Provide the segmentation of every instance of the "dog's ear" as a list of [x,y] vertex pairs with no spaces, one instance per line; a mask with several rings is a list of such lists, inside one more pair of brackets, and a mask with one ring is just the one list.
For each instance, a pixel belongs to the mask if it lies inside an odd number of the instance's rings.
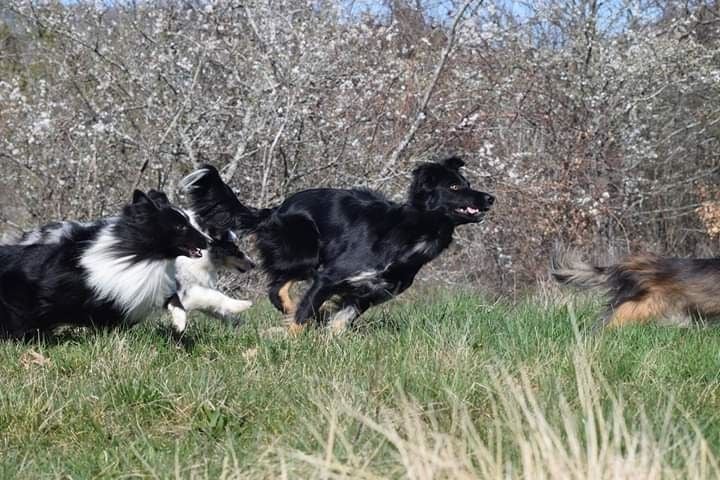
[[452,156],[445,159],[441,163],[442,165],[449,169],[457,171],[466,164],[459,156]]
[[140,190],[136,189],[135,189],[133,193],[132,200],[131,204],[138,204],[146,202],[149,202],[150,200],[145,193]]
[[145,205],[157,208],[157,206],[150,197],[140,190],[136,189],[133,193],[132,201],[132,205],[139,206],[143,206]]
[[166,194],[163,192],[152,189],[147,192],[147,197],[151,199],[156,205],[161,206],[169,206],[170,202]]
[[439,177],[438,166],[437,164],[429,163],[422,163],[412,171],[413,179],[413,186],[417,189],[431,189],[437,186]]

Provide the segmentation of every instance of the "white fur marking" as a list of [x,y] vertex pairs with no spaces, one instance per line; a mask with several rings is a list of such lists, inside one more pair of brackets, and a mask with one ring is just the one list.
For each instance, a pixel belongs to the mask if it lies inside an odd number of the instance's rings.
[[51,244],[60,243],[63,238],[69,238],[71,233],[74,226],[73,222],[63,222],[59,227],[59,228],[47,231],[46,237],[42,241],[42,243],[47,244]]
[[425,241],[421,241],[415,245],[410,252],[409,255],[410,256],[414,254],[422,254],[427,252],[432,246],[433,245],[429,242]]
[[212,262],[211,256],[208,250],[202,250],[202,257],[198,258],[180,257],[176,258],[176,276],[181,286],[181,288],[195,284],[199,284],[208,287],[215,288],[217,277],[216,269]]
[[351,306],[347,306],[334,314],[329,323],[328,327],[333,334],[339,334],[344,332],[354,319],[358,317],[359,313],[355,307]]
[[192,210],[183,210],[182,213],[186,215],[192,227],[203,235],[207,241],[211,242],[213,239],[198,225],[197,218],[195,214]]
[[196,188],[194,184],[203,177],[208,174],[209,170],[205,168],[202,168],[190,173],[180,181],[180,186],[182,190],[186,191],[190,191],[195,188]]
[[113,233],[114,225],[111,224],[103,229],[94,243],[81,255],[80,264],[86,271],[86,281],[98,297],[112,302],[122,310],[127,319],[134,322],[141,320],[154,308],[162,307],[164,303],[175,291],[175,262],[171,260],[149,260],[137,261],[131,256],[117,257],[113,250],[119,241]]
[[39,230],[35,230],[31,232],[30,231],[29,235],[18,244],[21,245],[31,245],[35,244],[39,242],[43,239],[42,234]]
[[218,291],[198,285],[191,285],[186,290],[181,291],[181,301],[186,310],[193,310],[197,309],[204,310],[210,310],[224,317],[230,317],[246,310],[252,306],[252,301],[234,299],[225,295]]
[[375,271],[365,271],[358,274],[348,278],[346,281],[350,283],[360,283],[369,280],[373,279],[378,276],[379,272]]

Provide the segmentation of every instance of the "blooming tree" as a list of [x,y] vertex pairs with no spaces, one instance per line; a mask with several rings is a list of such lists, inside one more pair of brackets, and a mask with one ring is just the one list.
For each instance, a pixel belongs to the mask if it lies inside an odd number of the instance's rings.
[[5,0],[0,11],[0,232],[27,228],[49,220],[93,218],[115,212],[135,187],[165,189],[174,197],[177,180],[204,161],[216,164],[244,202],[257,206],[275,205],[291,192],[314,186],[370,186],[401,200],[414,164],[450,153],[465,155],[468,175],[477,186],[496,193],[499,201],[491,217],[481,228],[459,228],[457,245],[423,275],[436,281],[470,282],[500,289],[520,288],[546,272],[548,254],[557,244],[569,244],[613,255],[643,248],[677,254],[700,254],[714,251],[717,226],[711,222],[720,194],[717,188],[720,108],[718,46],[719,6],[712,1],[588,0],[505,1],[501,2],[406,0],[335,2],[327,0],[48,2]]

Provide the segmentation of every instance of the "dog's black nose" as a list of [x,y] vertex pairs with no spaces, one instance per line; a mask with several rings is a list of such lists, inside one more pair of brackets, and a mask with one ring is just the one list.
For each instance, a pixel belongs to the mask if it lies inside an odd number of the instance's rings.
[[493,205],[495,201],[495,197],[489,194],[485,193],[484,194],[484,199],[483,197],[484,202],[488,207]]

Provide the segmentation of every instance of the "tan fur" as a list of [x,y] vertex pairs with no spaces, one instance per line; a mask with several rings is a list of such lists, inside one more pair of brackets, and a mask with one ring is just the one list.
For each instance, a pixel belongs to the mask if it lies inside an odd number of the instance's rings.
[[658,264],[662,263],[664,259],[656,254],[648,253],[642,253],[625,258],[619,265],[621,269],[635,271],[639,273],[646,273],[653,274],[657,269]]
[[293,320],[288,327],[288,331],[289,335],[293,336],[297,336],[301,334],[304,330],[306,325],[295,323]]
[[651,319],[673,324],[687,325],[689,316],[694,314],[706,317],[711,317],[720,314],[720,272],[707,272],[701,277],[689,279],[681,275],[663,276],[659,274],[667,260],[656,255],[643,255],[630,258],[620,265],[620,269],[634,273],[638,279],[638,284],[649,292],[644,299],[626,301],[619,306],[612,315],[609,325],[616,326],[632,323],[644,323]]
[[672,279],[659,279],[658,274],[663,262],[663,258],[653,254],[642,254],[633,256],[627,258],[616,266],[618,271],[629,272],[636,274],[639,286],[651,290],[657,291],[659,294],[666,289],[670,290],[676,287]]
[[624,302],[617,308],[613,312],[607,324],[608,327],[620,327],[632,324],[644,324],[649,322],[650,320],[662,317],[668,317],[669,310],[669,306],[663,299],[662,294],[650,294],[641,300],[637,301],[633,300]]
[[684,289],[684,296],[687,300],[687,304],[688,309],[698,312],[704,316],[716,316],[720,315],[720,276],[716,275],[712,275],[692,282],[687,282]]
[[282,304],[283,312],[287,315],[292,315],[296,312],[297,305],[290,295],[290,290],[293,285],[296,281],[290,280],[283,285],[280,289],[278,293]]

